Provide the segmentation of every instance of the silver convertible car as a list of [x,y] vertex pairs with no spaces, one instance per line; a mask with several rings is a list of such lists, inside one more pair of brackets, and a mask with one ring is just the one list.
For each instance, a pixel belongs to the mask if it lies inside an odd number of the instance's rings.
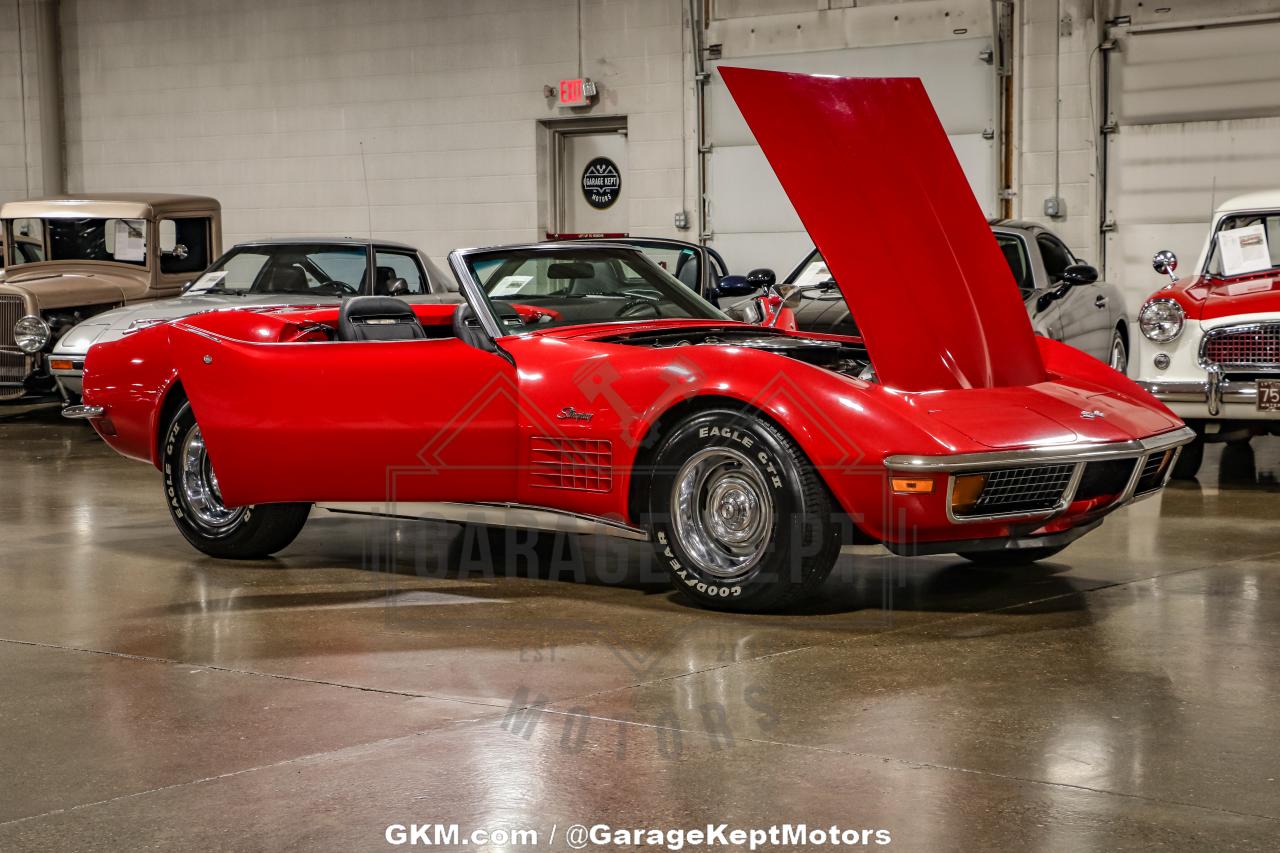
[[414,302],[461,302],[456,292],[430,277],[426,263],[417,248],[401,243],[340,238],[286,238],[237,244],[186,287],[179,297],[142,303],[98,314],[74,327],[57,342],[49,364],[66,400],[73,401],[80,396],[84,358],[92,344],[106,342],[154,324],[210,310],[260,305],[336,304],[349,295],[392,295]]
[[[993,219],[988,221],[1015,278],[1036,333],[1086,351],[1123,373],[1127,370],[1130,349],[1129,322],[1121,292],[1114,285],[1098,280],[1098,270],[1076,258],[1061,239],[1039,223]],[[855,322],[820,253],[815,249],[791,273],[780,288],[801,330],[857,334]],[[774,285],[774,273],[762,268],[747,275],[748,282],[762,288]]]

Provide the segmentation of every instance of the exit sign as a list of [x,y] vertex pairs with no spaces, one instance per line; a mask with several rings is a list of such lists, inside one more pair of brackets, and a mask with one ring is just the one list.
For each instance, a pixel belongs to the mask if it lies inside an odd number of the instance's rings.
[[561,107],[578,107],[589,106],[592,98],[597,94],[596,86],[588,77],[578,79],[568,79],[559,81],[557,105]]

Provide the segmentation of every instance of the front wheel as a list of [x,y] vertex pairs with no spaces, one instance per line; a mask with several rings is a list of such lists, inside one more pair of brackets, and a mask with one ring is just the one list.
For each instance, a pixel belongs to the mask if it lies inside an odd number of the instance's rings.
[[197,549],[213,557],[235,559],[261,559],[287,547],[298,535],[306,521],[310,508],[308,503],[291,503],[254,506],[228,507],[224,504],[200,428],[188,403],[183,405],[166,430],[163,448],[163,468],[167,501],[172,518],[183,536]]
[[1173,480],[1187,480],[1195,478],[1203,462],[1205,443],[1203,435],[1198,435],[1193,441],[1183,446],[1170,475]]
[[1122,374],[1127,372],[1129,359],[1128,354],[1128,347],[1120,330],[1116,329],[1113,334],[1109,355],[1109,364],[1113,369]]
[[1034,562],[1051,558],[1063,550],[1067,545],[1058,545],[1011,550],[979,551],[958,554],[962,557],[978,565],[991,566],[1012,566],[1029,564]]
[[838,557],[842,539],[837,507],[821,478],[794,442],[772,423],[752,414],[723,409],[698,413],[674,425],[655,452],[649,492],[649,531],[659,558],[679,590],[699,604],[717,609],[757,612],[782,609],[805,598],[825,580]]

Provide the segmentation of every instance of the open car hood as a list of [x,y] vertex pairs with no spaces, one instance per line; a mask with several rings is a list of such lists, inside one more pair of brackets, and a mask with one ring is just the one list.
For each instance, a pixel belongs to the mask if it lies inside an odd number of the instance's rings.
[[721,66],[720,73],[848,303],[880,380],[887,386],[908,391],[1029,385],[1047,377],[1023,300],[920,81],[914,78],[832,78]]

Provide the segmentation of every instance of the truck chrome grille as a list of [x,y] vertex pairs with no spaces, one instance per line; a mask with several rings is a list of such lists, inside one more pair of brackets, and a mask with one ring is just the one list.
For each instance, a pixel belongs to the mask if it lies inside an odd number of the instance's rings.
[[964,515],[969,516],[983,516],[1025,512],[1032,513],[1053,509],[1061,500],[1071,480],[1075,468],[1075,464],[1059,464],[994,470],[988,473],[986,481],[976,502]]
[[1206,365],[1216,365],[1226,368],[1240,369],[1261,368],[1280,369],[1280,322],[1268,322],[1216,328],[1206,332],[1201,348],[1201,361]]
[[16,347],[13,332],[14,325],[26,312],[25,303],[21,296],[0,295],[0,399],[7,399],[20,396],[24,393],[23,383],[31,370],[30,357]]

